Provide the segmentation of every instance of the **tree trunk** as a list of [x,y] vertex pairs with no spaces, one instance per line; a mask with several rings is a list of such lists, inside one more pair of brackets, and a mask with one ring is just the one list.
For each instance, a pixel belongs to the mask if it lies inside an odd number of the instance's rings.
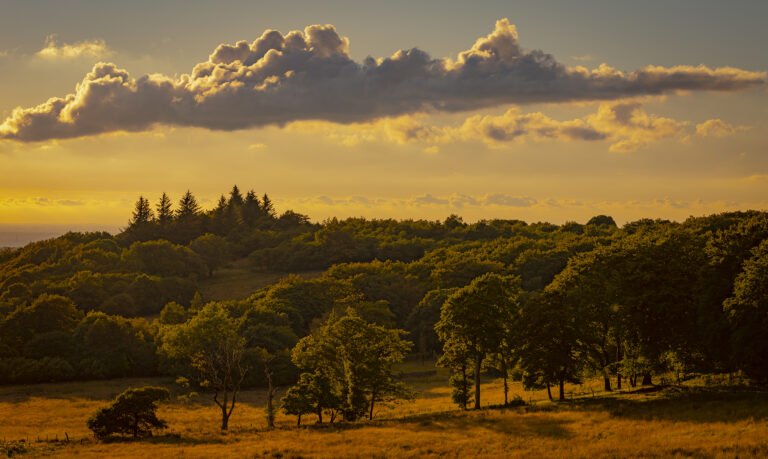
[[480,352],[476,352],[475,357],[475,367],[474,371],[475,381],[475,409],[478,410],[480,409],[480,376],[482,359],[482,355]]
[[232,409],[227,410],[228,398],[228,392],[226,389],[223,393],[223,402],[218,401],[218,390],[214,394],[214,399],[215,403],[219,406],[222,412],[221,430],[228,430],[228,420],[234,407],[234,398],[232,404]]
[[508,401],[508,375],[506,362],[502,357],[503,385],[504,383],[504,405],[507,406],[509,402]]
[[463,384],[462,389],[464,393],[463,398],[462,406],[464,410],[467,410],[467,402],[469,391],[469,385],[467,377],[466,364],[463,364],[461,368],[462,372]]
[[644,386],[651,385],[653,386],[651,373],[645,373],[644,372],[642,382],[640,383]]
[[301,415],[303,414],[299,413],[298,412],[297,419],[297,427],[300,427],[301,425]]
[[318,424],[322,424],[323,420],[322,419],[322,408],[318,408],[317,413],[318,420],[317,422]]
[[565,400],[564,389],[564,378],[563,380],[562,376],[559,382],[559,400],[561,401]]
[[268,385],[267,410],[267,420],[268,428],[274,428],[274,409],[273,404],[274,392],[274,388],[272,382],[272,373],[269,367],[269,364],[265,364],[265,374],[267,378]]
[[228,430],[228,421],[229,417],[227,413],[226,405],[225,405],[221,407],[222,413],[222,417],[221,430]]
[[608,375],[604,375],[604,390],[607,392],[611,392],[612,390],[611,385],[611,381]]
[[616,372],[617,380],[617,390],[622,390],[622,376],[620,372],[620,367],[618,364],[623,358],[621,350],[621,339],[617,335],[617,356],[616,354],[617,362]]
[[369,420],[373,420],[374,405],[376,393],[375,390],[373,390],[371,396],[370,407],[369,416]]
[[552,401],[553,399],[551,392],[551,390],[549,382],[547,382],[547,392],[549,400]]

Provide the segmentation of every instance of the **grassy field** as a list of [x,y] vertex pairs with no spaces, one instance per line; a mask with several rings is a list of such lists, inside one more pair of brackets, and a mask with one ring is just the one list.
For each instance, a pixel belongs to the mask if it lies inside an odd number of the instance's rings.
[[[0,437],[6,450],[16,448],[32,456],[85,457],[423,457],[443,455],[451,457],[481,456],[492,457],[524,456],[533,457],[768,457],[768,395],[744,387],[722,386],[703,388],[701,379],[655,392],[599,393],[600,381],[578,386],[567,386],[568,402],[549,403],[545,391],[525,392],[518,383],[512,383],[512,393],[520,396],[529,404],[516,408],[486,408],[477,412],[461,412],[451,403],[444,370],[433,376],[407,379],[419,394],[413,401],[380,408],[373,421],[342,425],[316,425],[311,415],[302,419],[307,425],[296,429],[294,417],[278,415],[276,430],[267,431],[264,417],[265,393],[260,390],[244,392],[230,422],[230,431],[222,434],[218,429],[218,412],[205,394],[191,403],[175,402],[162,405],[158,415],[169,423],[169,429],[148,440],[103,443],[92,440],[84,419],[124,389],[148,384],[174,386],[171,380],[155,378],[5,387],[0,388]],[[483,386],[484,405],[503,401],[501,381],[488,381]],[[425,371],[435,368],[412,363],[402,367],[404,372]]]
[[[226,266],[216,270],[213,277],[201,280],[199,287],[200,293],[204,301],[218,301],[240,299],[248,297],[254,291],[276,282],[289,274],[284,273],[256,271],[251,267],[249,262],[246,258],[230,263]],[[323,271],[306,271],[297,274],[307,279],[319,276]]]

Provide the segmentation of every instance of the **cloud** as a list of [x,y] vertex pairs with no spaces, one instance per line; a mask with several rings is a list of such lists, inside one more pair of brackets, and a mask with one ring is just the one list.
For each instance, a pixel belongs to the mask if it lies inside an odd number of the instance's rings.
[[372,122],[347,125],[336,125],[326,122],[301,122],[292,124],[289,128],[293,130],[313,132],[349,146],[354,146],[364,142],[388,141],[400,144],[417,143],[428,145],[425,151],[434,151],[437,145],[456,142],[481,141],[491,147],[501,147],[514,142],[521,143],[528,141],[610,141],[609,150],[615,152],[633,152],[651,143],[667,139],[687,140],[693,132],[686,121],[680,121],[647,113],[640,102],[635,100],[624,100],[617,102],[602,102],[595,113],[570,120],[555,120],[540,112],[523,113],[519,107],[514,107],[499,115],[474,115],[457,124],[444,126],[426,125],[422,117],[409,115]]
[[17,207],[34,206],[40,206],[44,207],[55,206],[65,206],[69,207],[74,206],[81,206],[86,205],[86,202],[82,200],[70,199],[53,199],[48,197],[34,196],[36,197],[20,198],[8,198],[4,200],[0,200],[0,206],[7,206],[5,207],[13,206]]
[[[522,49],[515,26],[505,19],[497,21],[495,30],[454,59],[435,59],[420,49],[400,50],[388,58],[367,58],[361,64],[350,59],[348,39],[339,35],[332,25],[315,25],[285,35],[270,29],[255,41],[218,46],[206,61],[195,66],[191,73],[176,78],[155,74],[135,78],[112,63],[97,63],[72,94],[51,99],[33,108],[16,108],[0,127],[0,139],[27,141],[79,137],[117,131],[135,132],[149,129],[156,125],[194,126],[217,130],[232,130],[310,120],[350,123],[424,112],[458,112],[514,104],[611,100],[692,90],[731,91],[747,89],[765,83],[766,74],[727,67],[712,69],[706,66],[646,67],[627,74],[603,64],[592,70],[579,66],[570,69],[543,51]],[[79,45],[58,45],[52,42],[43,51],[56,55],[74,54]],[[93,42],[82,48],[94,52],[105,47]]]
[[106,57],[113,53],[106,45],[105,41],[100,39],[88,41],[83,41],[72,44],[58,44],[55,40],[53,35],[46,37],[46,46],[36,53],[37,56],[48,59],[70,59],[82,57],[93,57],[97,58]]
[[523,197],[513,196],[497,193],[495,194],[486,195],[483,201],[483,205],[493,205],[509,207],[529,207],[537,203],[537,200],[529,197]]
[[725,122],[720,119],[711,119],[696,125],[696,135],[706,136],[725,137],[740,132],[748,131],[752,126],[738,126]]

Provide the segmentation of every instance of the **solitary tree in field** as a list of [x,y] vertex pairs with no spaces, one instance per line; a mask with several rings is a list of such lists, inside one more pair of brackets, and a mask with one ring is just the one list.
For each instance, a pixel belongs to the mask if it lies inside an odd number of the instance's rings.
[[514,324],[517,305],[517,297],[520,291],[520,278],[511,278],[489,273],[477,278],[448,298],[441,310],[441,318],[435,328],[446,349],[456,346],[465,346],[473,360],[475,390],[474,399],[475,409],[480,409],[480,374],[483,361],[489,353],[497,352],[505,338],[511,333],[510,329]]
[[96,438],[103,439],[115,434],[124,435],[130,435],[134,438],[142,436],[151,435],[152,429],[166,428],[166,423],[156,417],[157,402],[168,399],[171,395],[167,389],[160,387],[144,387],[137,389],[129,389],[118,395],[112,405],[99,409],[87,422],[88,428],[92,430]]
[[161,350],[169,357],[185,361],[197,371],[199,384],[213,391],[213,399],[221,411],[221,430],[227,430],[229,419],[235,407],[240,388],[248,369],[242,361],[245,350],[245,339],[238,334],[238,321],[230,317],[225,309],[216,303],[209,303],[198,314],[183,324],[170,327],[163,333]]

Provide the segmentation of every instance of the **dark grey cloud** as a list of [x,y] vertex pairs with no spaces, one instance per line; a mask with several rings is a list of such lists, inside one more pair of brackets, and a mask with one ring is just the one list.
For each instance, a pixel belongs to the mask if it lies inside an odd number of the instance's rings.
[[[191,73],[177,78],[149,74],[135,79],[112,63],[98,63],[78,86],[75,93],[53,99],[33,108],[16,108],[0,127],[0,139],[31,141],[77,137],[117,131],[139,132],[158,124],[201,127],[217,130],[232,130],[304,120],[320,120],[348,123],[426,111],[456,112],[512,104],[620,99],[634,96],[661,94],[681,90],[737,91],[765,83],[765,73],[729,68],[711,69],[703,66],[647,67],[627,74],[603,65],[592,72],[582,67],[570,68],[540,50],[526,51],[520,45],[515,27],[505,19],[497,22],[494,32],[476,41],[472,48],[459,54],[456,60],[433,58],[419,49],[403,50],[383,59],[368,58],[362,63],[353,62],[348,53],[349,40],[340,36],[332,25],[310,27],[284,35],[271,29],[251,44],[245,41],[217,47],[206,62],[196,65]],[[573,128],[567,135],[588,138],[600,133]],[[515,132],[489,131],[488,135],[508,140]]]

